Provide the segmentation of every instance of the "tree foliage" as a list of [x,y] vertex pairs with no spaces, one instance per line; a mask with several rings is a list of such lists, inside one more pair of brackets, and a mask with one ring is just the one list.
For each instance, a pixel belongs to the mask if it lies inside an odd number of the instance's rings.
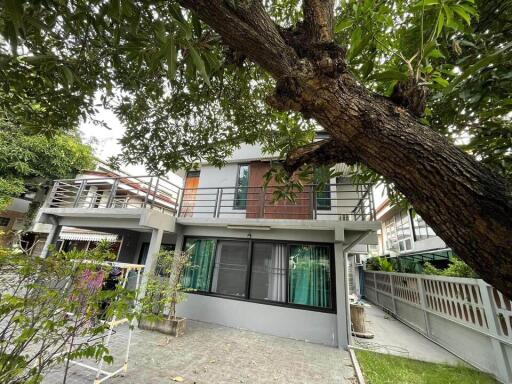
[[81,143],[79,137],[58,133],[49,137],[42,134],[26,134],[21,130],[13,128],[4,123],[0,131],[0,198],[4,198],[4,202],[10,198],[17,196],[24,192],[35,191],[46,185],[51,181],[58,178],[74,177],[78,171],[92,167],[94,163],[91,147]]
[[[34,1],[3,0],[0,28],[3,38],[10,44],[0,46],[1,80],[0,104],[6,120],[37,131],[53,132],[73,129],[80,119],[91,118],[96,108],[94,95],[100,92],[102,103],[114,109],[127,128],[123,141],[125,161],[143,161],[151,170],[177,169],[202,159],[218,165],[239,143],[261,141],[266,149],[284,154],[310,140],[314,124],[293,113],[270,110],[264,102],[274,85],[274,80],[228,46],[192,12],[183,10],[177,1],[155,1],[105,0],[62,2],[54,0]],[[465,136],[461,143],[464,148],[504,174],[510,175],[510,157],[511,127],[508,115],[511,111],[511,48],[509,44],[511,31],[510,0],[493,2],[468,0],[431,0],[409,1],[347,0],[341,2],[335,12],[334,30],[337,42],[347,47],[348,64],[360,81],[379,92],[391,95],[397,83],[413,78],[427,86],[431,92],[424,119],[433,127],[453,139]],[[284,27],[291,27],[303,17],[298,0],[266,1],[267,11]]]

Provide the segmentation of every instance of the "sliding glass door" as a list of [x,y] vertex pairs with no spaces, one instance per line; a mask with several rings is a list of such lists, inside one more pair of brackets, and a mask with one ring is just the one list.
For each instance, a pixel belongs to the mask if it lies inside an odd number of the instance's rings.
[[293,244],[289,243],[252,240],[196,239],[186,239],[185,248],[191,255],[191,262],[184,273],[183,286],[207,294],[213,294],[278,304],[313,308],[330,311],[334,309],[334,298],[332,272],[333,271],[331,246],[312,244]]
[[262,243],[256,242],[253,245],[250,296],[252,299],[265,300],[279,302],[286,302],[287,262],[287,248],[286,244],[272,243]]
[[218,241],[217,245],[216,256],[211,291],[215,293],[239,297],[246,297],[247,283],[247,274],[249,262],[249,241]]

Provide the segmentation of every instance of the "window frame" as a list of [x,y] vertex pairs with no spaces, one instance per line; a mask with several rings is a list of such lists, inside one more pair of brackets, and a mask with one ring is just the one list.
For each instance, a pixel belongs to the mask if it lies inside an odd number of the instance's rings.
[[[233,197],[233,210],[246,210],[247,208],[248,191],[249,187],[250,167],[250,163],[239,163],[237,167],[237,172],[234,192]],[[247,186],[241,188],[246,188],[245,199],[241,199],[237,196],[239,192],[240,186],[240,172],[242,167],[247,167]],[[241,200],[244,203],[243,207],[237,205]]]
[[[244,241],[249,243],[249,252],[245,297],[222,294],[212,292],[213,275],[215,267],[211,269],[210,283],[207,291],[192,290],[187,293],[242,301],[261,304],[319,312],[337,314],[336,291],[336,278],[334,248],[334,244],[330,243],[299,241],[273,240],[252,238],[248,239],[244,238],[230,237],[194,236],[185,236],[183,240],[184,245],[189,239],[206,240],[215,240],[215,245],[214,254],[216,256],[218,241]],[[327,247],[329,252],[330,276],[331,285],[330,288],[330,296],[331,308],[327,308],[289,303],[289,266],[290,248],[294,245],[315,245]],[[260,243],[281,244],[285,244],[287,253],[286,262],[286,302],[282,302],[270,300],[254,299],[250,298],[250,288],[252,273],[253,247],[256,242]]]

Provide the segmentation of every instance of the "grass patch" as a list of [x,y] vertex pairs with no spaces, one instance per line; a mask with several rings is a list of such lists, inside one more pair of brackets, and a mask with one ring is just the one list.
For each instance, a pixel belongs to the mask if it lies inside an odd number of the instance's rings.
[[395,384],[395,383],[408,384],[497,384],[496,380],[489,375],[464,366],[453,366],[442,364],[431,363],[395,356],[367,351],[355,350],[356,355],[367,384]]

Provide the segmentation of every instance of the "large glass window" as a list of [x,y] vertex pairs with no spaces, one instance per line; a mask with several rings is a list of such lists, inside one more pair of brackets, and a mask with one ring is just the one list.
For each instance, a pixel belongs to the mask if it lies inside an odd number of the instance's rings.
[[286,302],[287,266],[287,248],[286,244],[267,243],[262,243],[256,242],[253,246],[250,297],[253,299],[266,300],[280,302]]
[[245,297],[247,287],[246,287],[249,258],[249,243],[246,241],[219,241],[217,246],[216,257],[211,290],[216,293],[241,297]]
[[185,268],[182,285],[186,288],[191,288],[200,291],[209,291],[214,261],[215,240],[209,239],[188,239],[185,244],[185,251],[191,253],[190,265]]
[[299,245],[294,245],[290,246],[289,265],[289,303],[298,304],[326,308],[331,308],[331,274],[330,265],[329,248],[325,246]]
[[415,240],[423,240],[431,237],[435,237],[436,235],[434,231],[432,229],[417,213],[411,212],[411,215],[413,224]]
[[237,182],[236,185],[234,199],[234,204],[233,209],[246,209],[247,203],[248,190],[249,176],[249,166],[246,164],[240,164],[238,170]]
[[[331,248],[326,245],[302,245],[249,240],[186,239],[185,248],[191,255],[191,264],[186,268],[183,278],[183,286],[204,292],[277,303],[315,307],[319,309],[333,310],[331,271]],[[246,281],[250,276],[250,284]]]

